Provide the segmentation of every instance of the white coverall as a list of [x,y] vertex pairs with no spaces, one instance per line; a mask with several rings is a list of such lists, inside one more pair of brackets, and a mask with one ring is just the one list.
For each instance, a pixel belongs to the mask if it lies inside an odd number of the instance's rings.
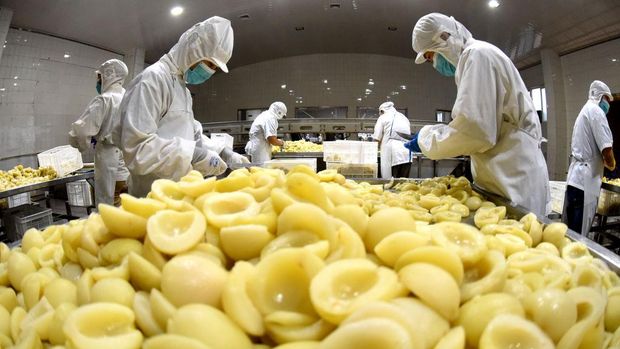
[[228,72],[226,65],[232,54],[233,42],[233,32],[229,20],[215,16],[195,25],[183,34],[176,45],[158,61],[144,70],[128,85],[126,94],[121,104],[120,142],[130,174],[129,183],[129,193],[135,196],[145,196],[149,192],[153,181],[160,178],[178,180],[192,169],[198,170],[204,175],[218,175],[226,171],[226,165],[218,155],[212,152],[203,160],[192,163],[196,139],[191,95],[184,82],[184,73],[196,63],[207,59],[213,62],[224,72]]
[[[581,234],[586,234],[590,229],[596,211],[604,169],[602,150],[613,146],[613,137],[604,111],[598,106],[603,95],[607,95],[613,99],[609,88],[600,81],[594,81],[591,85],[589,92],[589,99],[581,110],[574,124],[571,146],[571,163],[569,167],[566,184],[584,191],[584,201]],[[563,216],[568,213],[564,212]]]
[[392,179],[392,166],[410,162],[409,150],[404,147],[405,140],[396,133],[398,132],[406,134],[410,134],[410,123],[406,116],[396,110],[392,102],[388,102],[381,105],[380,109],[385,112],[377,120],[372,137],[377,140],[381,140],[380,150],[381,176],[384,179]]
[[[542,136],[540,123],[532,99],[516,68],[508,57],[495,46],[483,41],[475,40],[463,25],[451,17],[434,13],[421,18],[415,26],[412,37],[413,49],[419,53],[415,63],[424,63],[423,54],[428,51],[442,54],[449,62],[456,66],[455,79],[458,92],[452,111],[453,120],[447,125],[429,125],[422,128],[418,136],[418,143],[422,152],[431,159],[439,159],[467,155],[471,156],[472,172],[475,183],[484,189],[509,199],[514,203],[521,205],[538,215],[544,215],[550,212],[550,195],[547,166],[541,150]],[[450,33],[448,40],[439,37],[442,32]]]
[[282,102],[273,102],[269,109],[258,115],[252,124],[249,133],[249,140],[245,148],[246,154],[250,154],[252,163],[256,163],[261,164],[271,159],[271,145],[267,139],[272,136],[277,136],[278,122],[285,114],[285,110],[282,116],[281,106],[277,104]]
[[93,98],[80,118],[72,124],[70,134],[72,142],[81,151],[87,150],[93,137],[96,141],[95,150],[95,197],[96,203],[114,204],[115,185],[117,181],[126,181],[129,173],[124,163],[122,153],[113,140],[112,133],[119,125],[119,107],[125,91],[122,85],[128,73],[127,66],[121,61],[114,58],[103,63],[96,73],[101,75],[101,94]]

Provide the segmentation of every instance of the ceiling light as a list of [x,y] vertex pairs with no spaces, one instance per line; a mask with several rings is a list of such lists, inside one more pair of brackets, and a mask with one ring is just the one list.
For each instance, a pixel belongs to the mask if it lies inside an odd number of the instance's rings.
[[184,12],[184,8],[180,6],[174,6],[170,11],[171,15],[175,16],[179,16],[180,15]]
[[329,87],[327,87],[326,90],[330,91],[332,89]]
[[615,58],[612,58],[611,60],[612,62],[616,62],[619,60]]
[[362,98],[360,97],[356,99],[358,100],[356,101],[362,101]]
[[372,80],[368,82],[368,85],[372,85],[370,86],[374,85],[374,80],[373,82]]
[[488,6],[492,8],[496,8],[499,7],[500,4],[498,0],[489,0],[488,5]]
[[18,80],[18,76],[14,76],[15,81],[17,78]]
[[72,56],[70,54],[66,53],[64,54],[64,58],[69,58]]
[[407,89],[407,86],[406,85],[402,85],[401,84],[400,89],[405,90]]
[[3,87],[4,88],[0,88],[0,91],[4,91],[7,90]]
[[325,78],[323,81],[324,84],[327,84],[328,82],[327,78],[326,80]]
[[14,83],[13,86],[15,86],[15,87],[19,85],[16,83]]
[[281,89],[286,89],[287,85],[286,84],[282,84],[281,87]]

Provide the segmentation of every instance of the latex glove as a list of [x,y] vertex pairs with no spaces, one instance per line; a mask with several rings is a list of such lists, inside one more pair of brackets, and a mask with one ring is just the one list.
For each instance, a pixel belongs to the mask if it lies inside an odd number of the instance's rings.
[[223,159],[216,153],[203,147],[195,147],[194,152],[192,159],[192,165],[193,169],[198,171],[204,176],[210,176],[219,175],[225,172],[227,166]]
[[411,140],[405,143],[404,144],[405,148],[409,149],[410,151],[419,153],[422,151],[421,150],[418,144],[418,134],[416,133]]
[[239,164],[250,163],[250,161],[245,157],[233,151],[229,148],[224,148],[220,154],[222,158],[228,165],[235,164]]

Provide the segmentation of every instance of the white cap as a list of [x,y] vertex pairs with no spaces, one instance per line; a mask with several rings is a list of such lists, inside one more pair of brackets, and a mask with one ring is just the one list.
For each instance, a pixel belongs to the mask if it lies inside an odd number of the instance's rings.
[[281,119],[286,116],[287,112],[287,109],[284,103],[279,101],[275,101],[277,102],[274,102],[270,105],[269,110],[279,119]]
[[391,109],[394,109],[394,103],[390,101],[382,103],[379,107],[379,110],[384,112],[384,113]]
[[101,80],[102,85],[101,89],[103,93],[113,84],[117,82],[123,83],[128,74],[128,69],[124,62],[117,59],[110,59],[102,64],[99,69],[94,72],[101,75]]
[[180,36],[178,43],[168,52],[178,66],[181,74],[198,62],[205,60],[213,61],[221,70],[227,73],[229,71],[226,65],[232,55],[234,40],[233,29],[229,20],[218,16],[214,16],[204,21],[196,24]]
[[598,103],[601,99],[603,95],[607,95],[609,97],[610,101],[613,101],[613,97],[611,93],[610,88],[603,82],[598,80],[594,80],[591,84],[590,86],[589,93],[589,99],[597,102]]
[[[412,48],[417,54],[415,63],[420,64],[425,62],[424,54],[429,51],[439,52],[455,66],[458,61],[458,56],[454,57],[457,51],[459,55],[468,39],[472,38],[471,33],[462,24],[451,17],[438,13],[431,13],[420,18],[417,22],[412,33]],[[441,39],[441,34],[445,32],[454,38],[453,43],[459,46],[454,48],[448,48],[447,40]]]

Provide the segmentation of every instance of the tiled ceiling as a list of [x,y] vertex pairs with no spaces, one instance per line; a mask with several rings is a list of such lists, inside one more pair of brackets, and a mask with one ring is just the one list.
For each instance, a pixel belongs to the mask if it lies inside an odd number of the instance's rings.
[[[0,5],[14,10],[12,26],[51,34],[122,53],[138,47],[146,49],[146,62],[154,62],[174,44],[182,32],[196,22],[213,15],[219,15],[232,20],[235,33],[235,47],[230,66],[235,67],[281,57],[315,53],[369,53],[413,57],[411,46],[411,31],[418,18],[430,12],[440,12],[454,16],[468,27],[476,38],[492,42],[505,51],[521,68],[540,62],[539,48],[550,48],[562,54],[601,42],[620,37],[620,0],[500,0],[499,8],[489,8],[486,0],[107,0],[0,0]],[[185,11],[180,17],[172,17],[168,11],[175,5],[183,6]],[[249,19],[240,19],[243,14],[249,15]]]

